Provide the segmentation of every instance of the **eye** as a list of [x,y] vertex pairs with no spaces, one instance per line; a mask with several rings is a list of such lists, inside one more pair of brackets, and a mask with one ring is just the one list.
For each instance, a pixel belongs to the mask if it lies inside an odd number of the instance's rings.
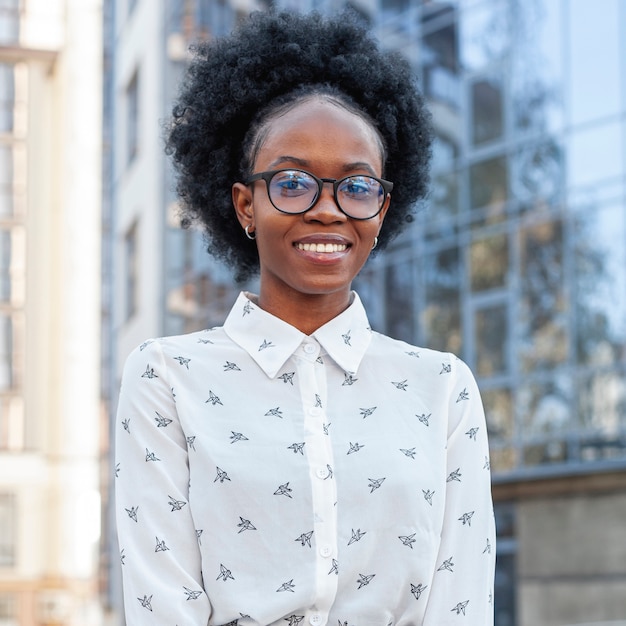
[[339,186],[339,192],[344,195],[356,200],[365,200],[378,195],[380,185],[375,179],[364,176],[355,176],[344,179]]
[[297,196],[317,189],[317,184],[311,177],[304,172],[296,170],[287,170],[276,173],[271,181],[271,188],[284,196]]

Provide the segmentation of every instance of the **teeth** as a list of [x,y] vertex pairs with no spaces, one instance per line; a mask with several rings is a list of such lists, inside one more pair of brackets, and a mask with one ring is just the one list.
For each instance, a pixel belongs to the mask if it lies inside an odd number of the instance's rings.
[[343,244],[329,243],[297,243],[296,246],[299,249],[305,251],[310,251],[320,253],[329,253],[338,252],[346,250],[347,245]]

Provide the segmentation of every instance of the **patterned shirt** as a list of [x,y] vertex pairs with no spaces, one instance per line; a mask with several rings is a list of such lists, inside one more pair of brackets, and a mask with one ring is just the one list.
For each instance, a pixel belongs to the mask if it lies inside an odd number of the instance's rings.
[[116,430],[116,501],[127,623],[133,626],[277,625],[286,626],[488,626],[493,623],[493,579],[495,544],[486,425],[476,383],[467,366],[452,355],[414,347],[372,331],[357,294],[348,309],[309,336],[258,307],[249,295],[241,293],[222,328],[144,342],[129,356],[124,371]]

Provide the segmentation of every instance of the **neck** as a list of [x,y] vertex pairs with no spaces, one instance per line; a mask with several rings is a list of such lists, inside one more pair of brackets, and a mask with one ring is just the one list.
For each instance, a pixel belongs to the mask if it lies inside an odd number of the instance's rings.
[[352,299],[350,290],[346,289],[336,293],[326,294],[307,294],[297,293],[289,294],[286,298],[265,292],[261,286],[258,304],[262,309],[295,327],[306,335],[310,335],[325,324],[348,308]]

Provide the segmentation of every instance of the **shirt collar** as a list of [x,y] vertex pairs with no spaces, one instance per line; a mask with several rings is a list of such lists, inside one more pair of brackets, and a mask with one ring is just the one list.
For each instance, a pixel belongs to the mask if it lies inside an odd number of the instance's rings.
[[[265,311],[253,302],[249,294],[241,292],[224,324],[224,330],[231,339],[248,353],[270,378],[274,378],[289,358],[305,340],[306,335],[291,325]],[[314,332],[312,336],[319,342],[326,352],[344,371],[352,374],[356,373],[371,339],[371,329],[364,309],[358,294],[352,291],[352,302],[347,309]]]

